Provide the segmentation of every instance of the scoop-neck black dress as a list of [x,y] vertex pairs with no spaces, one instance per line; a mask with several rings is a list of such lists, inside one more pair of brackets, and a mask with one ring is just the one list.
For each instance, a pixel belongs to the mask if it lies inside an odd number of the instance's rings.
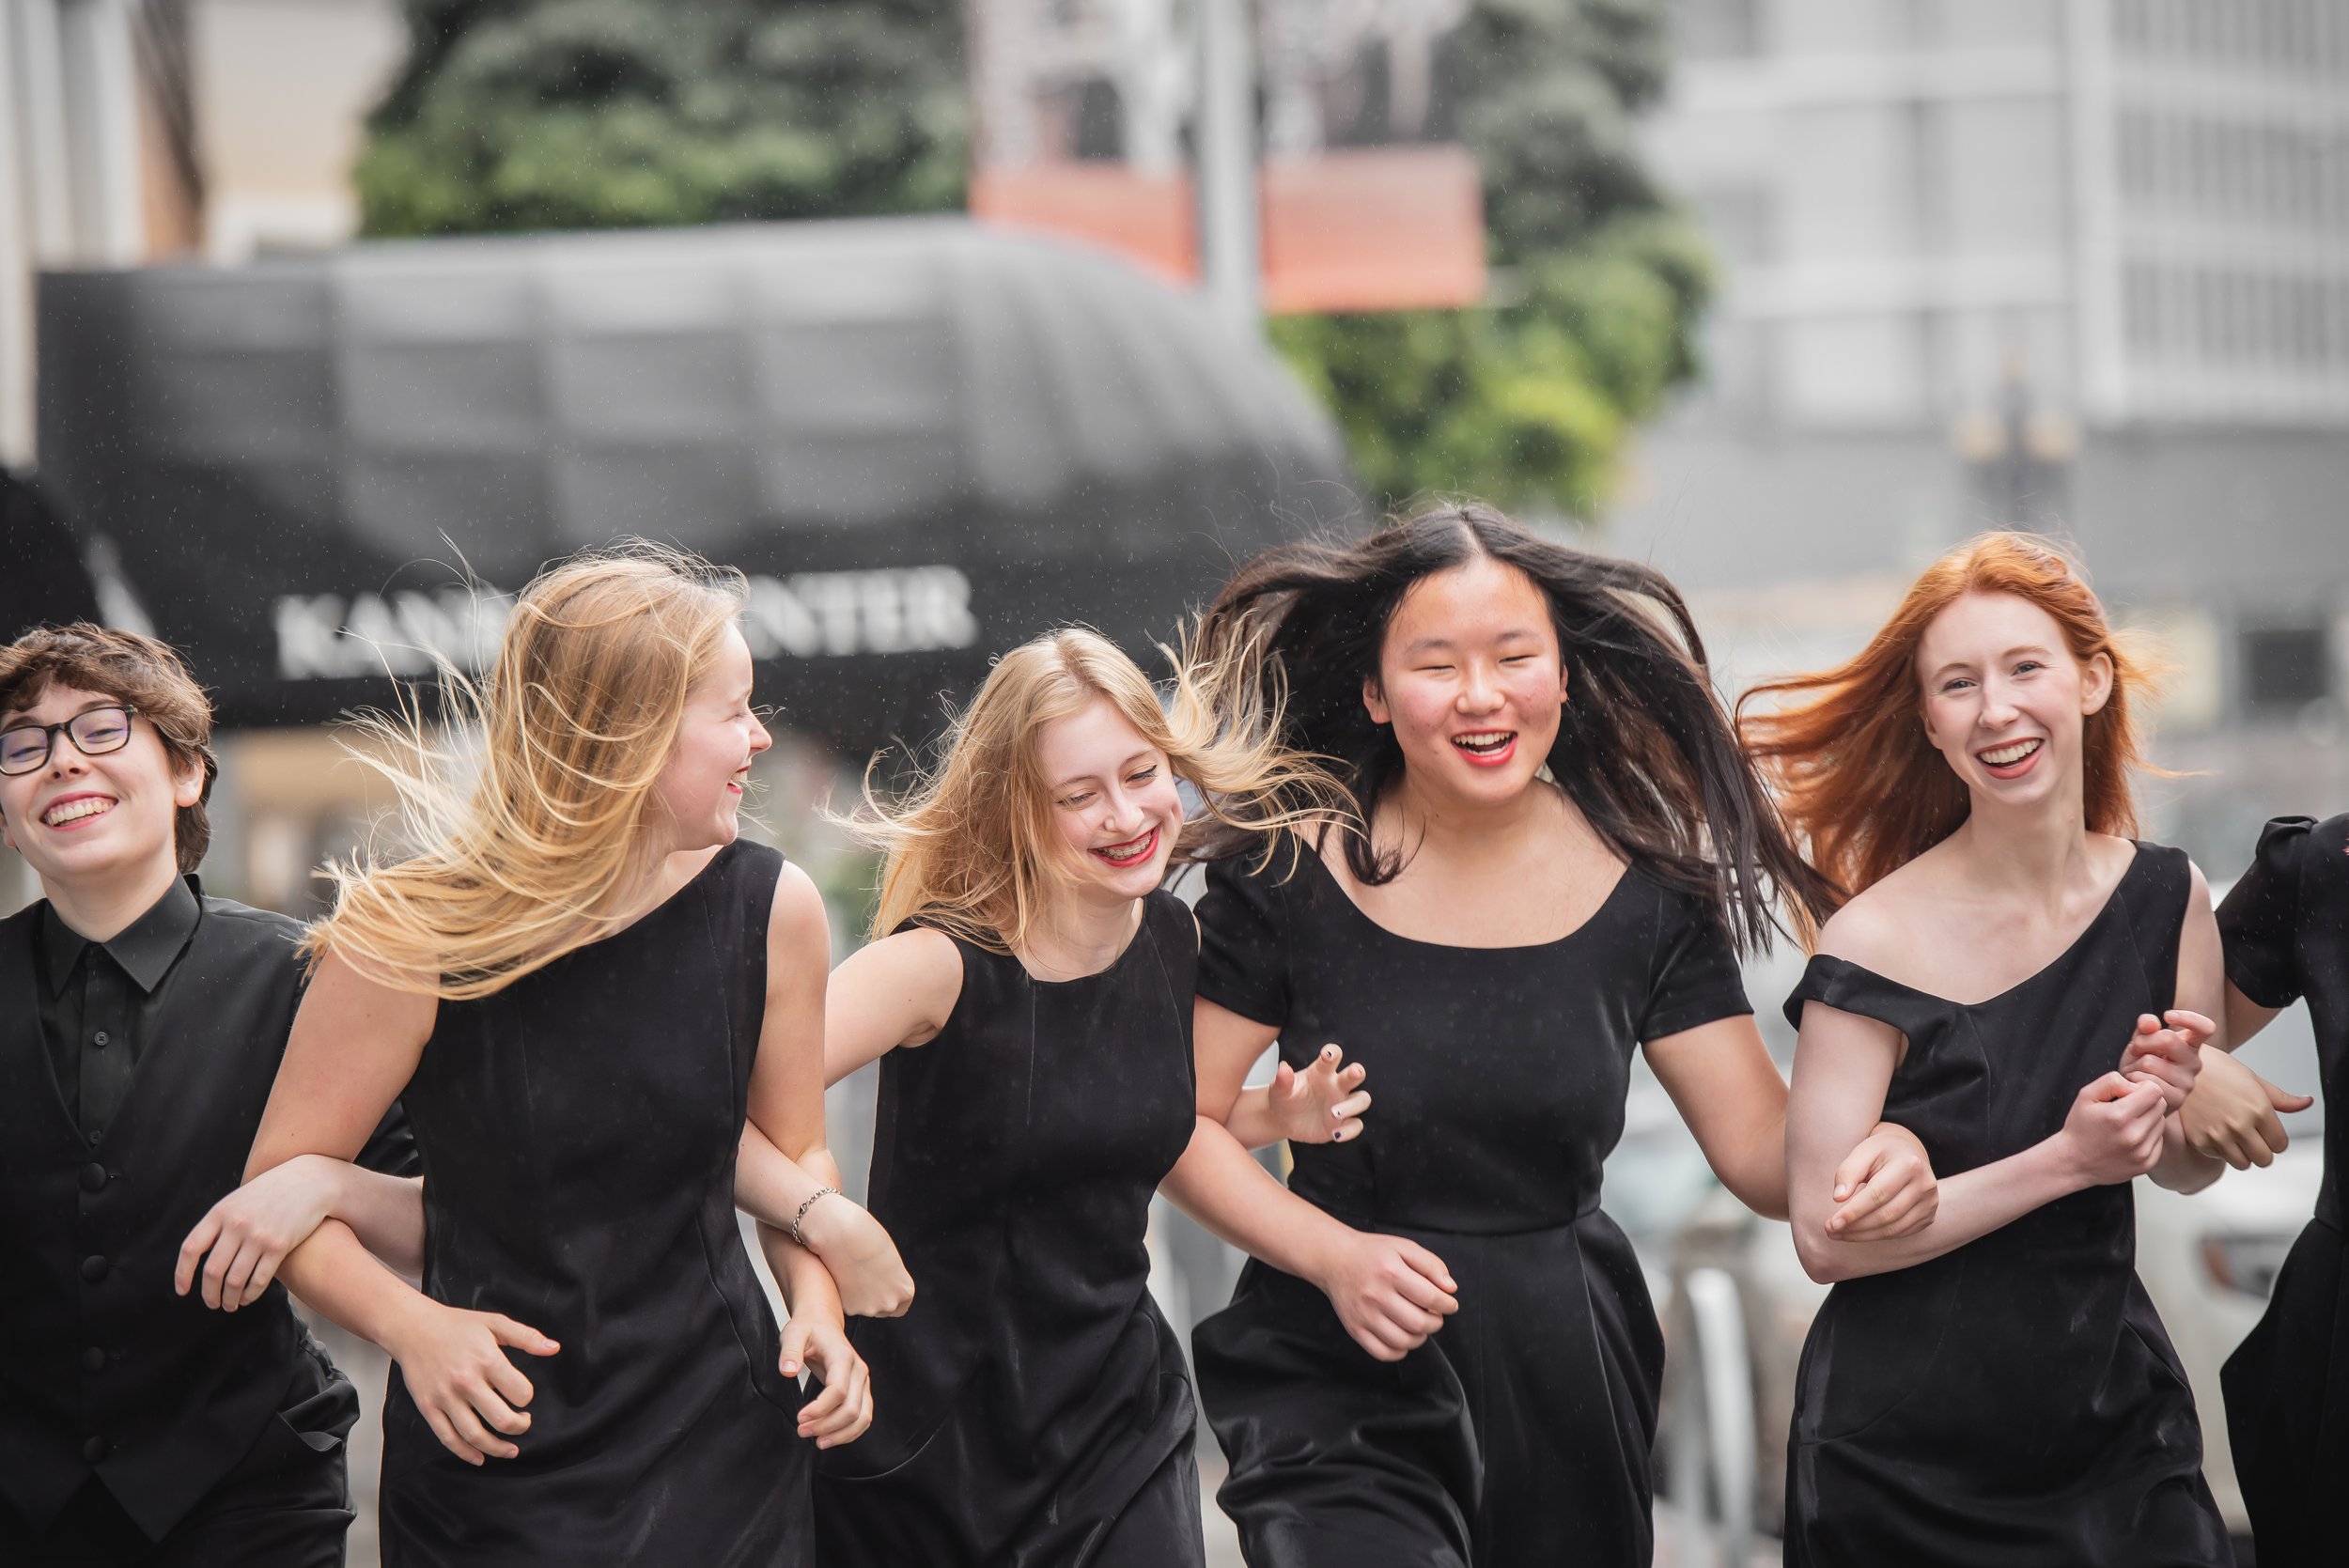
[[[2183,1368],[2136,1273],[2132,1188],[2122,1183],[2073,1192],[1942,1256],[1906,1269],[1836,1283],[1812,1327],[1799,1368],[1788,1469],[1785,1560],[1790,1568],[2080,1568],[2232,1564],[2229,1539],[2202,1478],[2200,1425]],[[2117,1066],[2139,1016],[2171,1008],[2191,871],[2182,850],[2143,845],[2087,931],[2039,972],[1986,1001],[1963,1005],[1903,986],[1839,957],[1814,956],[1785,1009],[1797,1027],[1807,1001],[1891,1025],[1908,1047],[1891,1079],[1882,1116],[1913,1131],[1943,1179],[2022,1152],[2059,1132],[2080,1088]]]
[[1560,1562],[1645,1567],[1652,1555],[1650,1454],[1662,1367],[1662,1334],[1630,1243],[1599,1207],[1602,1163],[1621,1135],[1634,1046],[1749,1011],[1727,934],[1707,905],[1631,867],[1584,924],[1557,942],[1505,948],[1461,948],[1405,939],[1369,919],[1308,847],[1289,876],[1285,853],[1262,871],[1232,863],[1212,868],[1199,909],[1204,934],[1199,995],[1281,1032],[1282,1057],[1301,1071],[1328,1041],[1365,1066],[1378,1105],[1356,1141],[1295,1146],[1291,1190],[1358,1229],[1408,1235],[1435,1251],[1458,1283],[1459,1310],[1423,1345],[1394,1364],[1377,1361],[1352,1342],[1326,1296],[1314,1285],[1252,1260],[1228,1308],[1199,1325],[1192,1339],[1203,1400],[1231,1468],[1219,1496],[1254,1568],[1486,1568]]
[[1145,898],[1135,936],[1108,970],[1064,983],[1036,981],[1017,959],[958,939],[964,983],[949,1020],[932,1040],[882,1057],[870,1188],[871,1211],[888,1227],[917,1286],[902,1318],[853,1320],[850,1335],[871,1371],[876,1421],[863,1438],[818,1456],[816,1512],[824,1564],[837,1568],[1198,1568],[1205,1555],[1193,1444],[1197,1409],[1175,1335],[1148,1296],[1145,1236],[1151,1195],[1186,1149],[1195,1122],[1190,1022],[1198,937],[1181,901],[1161,891]]
[[801,1393],[778,1370],[778,1331],[735,1219],[732,1181],[766,996],[768,927],[782,857],[766,847],[736,842],[665,903],[616,935],[575,951],[484,1000],[441,1003],[434,1032],[403,1098],[422,1157],[427,1227],[425,1291],[440,1302],[508,1315],[554,1338],[561,1352],[542,1358],[508,1352],[536,1389],[518,1457],[468,1466],[441,1447],[395,1373],[386,1407],[381,1513],[385,1568],[692,1564],[794,1568],[813,1561],[809,1445],[795,1434]]
[[2300,1568],[2338,1564],[2349,1548],[2331,1499],[2349,1470],[2349,1267],[2344,1266],[2341,1179],[2349,1157],[2349,814],[2319,823],[2306,817],[2276,818],[2262,833],[2254,864],[2229,893],[2218,912],[2229,978],[2251,1001],[2279,1009],[2305,997],[2315,1031],[2326,1119],[2324,1176],[2314,1216],[2288,1255],[2261,1322],[2225,1365],[2221,1378],[2236,1471],[2253,1529],[2261,1568]]

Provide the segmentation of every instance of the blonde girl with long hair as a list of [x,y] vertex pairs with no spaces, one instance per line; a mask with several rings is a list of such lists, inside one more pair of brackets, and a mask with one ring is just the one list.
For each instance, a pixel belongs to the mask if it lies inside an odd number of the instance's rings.
[[[1283,749],[1246,669],[1181,661],[1166,699],[1123,652],[1093,632],[1069,629],[1005,654],[951,730],[934,768],[901,800],[868,799],[860,826],[888,852],[872,941],[832,976],[824,1066],[831,1079],[882,1059],[870,1200],[910,1263],[922,1293],[903,1318],[858,1324],[854,1337],[882,1395],[878,1425],[861,1445],[819,1458],[817,1511],[825,1560],[834,1566],[1007,1562],[1197,1568],[1203,1553],[1192,1442],[1197,1414],[1178,1342],[1149,1298],[1144,1241],[1151,1193],[1186,1149],[1194,1123],[1190,1024],[1199,932],[1189,912],[1161,884],[1175,860],[1269,847],[1278,830],[1333,819],[1333,794],[1311,760]],[[1341,1137],[1360,1128],[1361,1075],[1330,1057],[1256,1094],[1248,1126],[1261,1136]]]
[[[2201,1471],[2200,1428],[2186,1376],[2134,1269],[2133,1177],[2191,1191],[2218,1169],[2190,1147],[2180,1115],[2223,995],[2219,939],[2203,877],[2181,851],[2134,840],[2147,665],[2113,628],[2077,565],[2043,539],[1992,533],[1928,567],[1870,645],[1843,667],[1766,684],[1741,728],[1841,900],[1786,1010],[1799,1030],[1786,1127],[1794,1237],[1808,1270],[1834,1286],[1811,1331],[1798,1379],[1788,1474],[1786,1560],[1790,1565],[1977,1565],[1988,1557],[2015,1568],[2231,1563],[2232,1553]],[[1859,1248],[1830,1231],[1824,1179],[1850,1138],[1880,1118],[1895,1118],[1922,1140],[1941,1180],[1938,1210],[1922,1230]]]
[[[814,1446],[853,1439],[871,1418],[864,1369],[846,1339],[833,1275],[801,1239],[817,1221],[804,1195],[837,1181],[823,1138],[820,1058],[829,936],[819,898],[803,874],[737,832],[750,763],[771,742],[751,705],[753,665],[737,624],[739,582],[692,558],[643,546],[579,556],[546,572],[521,596],[486,687],[473,699],[485,741],[471,782],[412,724],[378,722],[418,847],[403,860],[334,867],[339,900],[306,938],[315,969],[249,1161],[250,1176],[309,1154],[349,1159],[397,1095],[409,1112],[424,1165],[421,1291],[391,1273],[331,1217],[283,1259],[281,1277],[315,1309],[388,1349],[399,1367],[386,1412],[381,1527],[386,1564],[652,1562],[793,1566],[812,1561],[808,1474]],[[737,1193],[754,1214],[791,1315],[778,1334],[736,1225]],[[893,1255],[861,1209],[826,1203],[843,1250]],[[903,1306],[902,1270],[872,1306]],[[800,1372],[825,1384],[803,1405]]]

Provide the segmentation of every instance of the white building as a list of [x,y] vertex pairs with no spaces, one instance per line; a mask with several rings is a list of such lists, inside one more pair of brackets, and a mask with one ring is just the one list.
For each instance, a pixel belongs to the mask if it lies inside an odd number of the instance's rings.
[[[2221,875],[2240,866],[2264,814],[2349,807],[2349,7],[2339,0],[1677,0],[1680,52],[1669,100],[1646,130],[1656,171],[1705,219],[1724,266],[1724,290],[1709,328],[1709,383],[1648,436],[1607,534],[1610,547],[1653,559],[1700,597],[1734,677],[1847,653],[1922,561],[1980,528],[2019,520],[2057,528],[2078,543],[2110,602],[2162,628],[2183,674],[2163,718],[2162,756],[2170,766],[2205,771],[2160,791],[2156,830],[2184,839]],[[2022,458],[2004,483],[1985,483],[1985,461]]]
[[233,262],[264,248],[339,244],[356,228],[350,177],[366,116],[406,48],[398,0],[0,0],[0,464],[28,466],[34,455],[32,281],[41,268],[126,266],[193,254]]
[[2349,424],[2349,6],[2317,0],[1681,0],[1679,62],[1669,105],[1649,131],[1655,164],[1706,217],[1732,271],[1717,330],[1717,403],[1725,411],[1799,428],[1946,425],[1984,404],[2007,360],[2019,357],[2042,403],[2100,427],[2138,423]]

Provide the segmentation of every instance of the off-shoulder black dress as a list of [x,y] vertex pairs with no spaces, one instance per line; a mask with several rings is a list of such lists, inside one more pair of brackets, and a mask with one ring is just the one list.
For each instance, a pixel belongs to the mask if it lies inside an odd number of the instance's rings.
[[[2200,1426],[2184,1370],[2136,1273],[2132,1188],[2123,1183],[2073,1192],[1942,1256],[1908,1268],[1837,1283],[1812,1324],[1799,1369],[1789,1459],[1785,1553],[1788,1568],[2210,1568],[2233,1562],[2227,1535],[2202,1477]],[[2142,845],[2103,909],[2073,946],[2030,978],[1987,1001],[1964,1006],[1901,985],[1836,956],[1814,956],[1785,1009],[1798,1026],[1807,1001],[1882,1021],[1907,1037],[1882,1114],[1916,1134],[1943,1179],[2022,1152],[2059,1132],[2080,1088],[2117,1066],[2139,1016],[2171,1008],[2191,871],[2181,850]]]
[[1705,904],[1629,868],[1583,926],[1556,942],[1507,948],[1460,948],[1399,937],[1368,918],[1308,848],[1287,880],[1285,854],[1262,872],[1228,862],[1212,869],[1199,912],[1205,933],[1199,994],[1240,1015],[1280,1028],[1282,1057],[1301,1070],[1329,1041],[1366,1066],[1378,1103],[1359,1141],[1295,1147],[1292,1190],[1359,1229],[1410,1235],[1439,1256],[1458,1284],[1459,1312],[1400,1363],[1381,1363],[1357,1346],[1318,1288],[1253,1261],[1247,1265],[1230,1307],[1198,1326],[1193,1342],[1203,1400],[1231,1467],[1220,1496],[1255,1568],[1502,1568],[1564,1561],[1626,1568],[1652,1558],[1650,1453],[1662,1366],[1662,1338],[1638,1261],[1622,1231],[1598,1208],[1602,1164],[1621,1132],[1636,1045],[1749,1011],[1727,935]]
[[1175,1336],[1148,1296],[1145,1236],[1151,1195],[1186,1149],[1195,1121],[1190,1020],[1198,935],[1189,909],[1163,891],[1145,898],[1137,934],[1107,970],[1061,984],[1034,980],[1018,959],[959,940],[964,980],[951,1017],[935,1039],[883,1057],[869,1197],[917,1283],[913,1305],[900,1319],[855,1319],[850,1335],[870,1368],[876,1420],[861,1440],[818,1457],[817,1529],[826,1568],[1193,1568],[1205,1560],[1193,1443],[1198,1411]]
[[395,1373],[385,1411],[381,1516],[385,1568],[574,1568],[580,1564],[693,1564],[697,1568],[801,1568],[813,1560],[809,1444],[795,1433],[801,1391],[778,1372],[778,1331],[736,1221],[732,1182],[766,997],[768,928],[782,857],[740,841],[721,850],[692,881],[639,921],[478,1001],[441,1003],[433,1034],[403,1098],[422,1157],[427,1230],[424,1289],[459,1308],[503,1313],[544,1331],[562,1346],[552,1358],[507,1353],[535,1387],[519,1457],[468,1466],[442,1448]]
[[2324,1175],[2315,1212],[2284,1263],[2263,1318],[2223,1368],[2222,1382],[2236,1472],[2250,1516],[2261,1568],[2305,1568],[2340,1563],[2349,1549],[2333,1506],[2333,1490],[2349,1473],[2349,1268],[2344,1268],[2341,1180],[2349,1154],[2349,814],[2318,823],[2302,816],[2272,820],[2262,834],[2255,862],[2229,893],[2218,912],[2229,978],[2251,1001],[2279,1009],[2305,997],[2315,1031],[2326,1122]]

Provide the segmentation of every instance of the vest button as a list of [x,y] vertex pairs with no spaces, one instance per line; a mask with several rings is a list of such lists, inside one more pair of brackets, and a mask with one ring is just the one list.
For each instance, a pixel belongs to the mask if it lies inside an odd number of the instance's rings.
[[80,1185],[85,1191],[93,1194],[102,1190],[108,1183],[108,1173],[103,1164],[92,1161],[80,1171]]
[[103,1460],[109,1452],[110,1445],[105,1437],[93,1436],[86,1440],[82,1448],[83,1456],[88,1463],[95,1464]]
[[102,1029],[94,1032],[92,1037],[94,1045],[101,1048],[107,1046],[110,1042],[110,1033]]
[[102,1372],[108,1364],[108,1354],[101,1347],[91,1346],[85,1349],[81,1355],[81,1364],[86,1372],[94,1373]]
[[106,1278],[111,1266],[108,1259],[101,1255],[91,1255],[84,1259],[80,1266],[81,1276],[85,1281],[96,1283]]

